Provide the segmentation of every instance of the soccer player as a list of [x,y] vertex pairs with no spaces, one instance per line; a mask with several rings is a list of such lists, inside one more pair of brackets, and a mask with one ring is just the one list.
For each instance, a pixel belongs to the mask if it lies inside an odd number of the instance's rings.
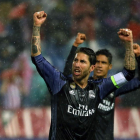
[[[96,129],[95,130],[95,135],[93,139],[96,140],[114,140],[113,131],[114,133],[114,114],[115,98],[120,95],[125,94],[140,87],[140,77],[137,77],[128,82],[127,84],[113,92],[106,97],[102,100],[100,100],[96,114],[96,118],[95,125]],[[103,80],[103,78],[107,78],[108,71],[112,68],[112,54],[106,49],[102,49],[96,52],[96,64],[94,69],[94,73],[92,78],[93,82],[97,84],[101,84]],[[72,61],[75,55],[75,51],[76,51],[78,46],[84,42],[86,38],[85,34],[79,33],[78,33],[75,41],[72,48],[70,53],[67,59],[64,70],[64,74],[67,75],[71,74],[71,67]],[[140,47],[138,44],[134,44],[133,47],[137,62],[138,62],[138,69],[140,73]],[[118,33],[120,37],[120,32],[118,32]]]
[[50,140],[89,140],[93,139],[94,130],[95,122],[94,124],[95,118],[95,113],[100,100],[116,89],[116,87],[120,86],[126,83],[134,77],[135,65],[135,59],[133,49],[133,45],[132,32],[129,30],[123,30],[121,33],[127,40],[125,45],[127,50],[126,53],[126,58],[125,67],[122,72],[119,73],[103,80],[102,84],[98,85],[98,86],[94,83],[88,79],[90,74],[90,72],[94,70],[94,66],[96,62],[96,58],[95,54],[93,50],[88,48],[80,48],[76,53],[75,57],[73,61],[72,70],[72,77],[67,77],[57,70],[50,64],[48,62],[41,54],[40,37],[40,28],[46,19],[47,15],[44,11],[34,13],[33,18],[34,25],[33,28],[32,42],[31,51],[32,61],[35,65],[39,73],[45,81],[48,87],[51,94],[51,125],[49,137]]

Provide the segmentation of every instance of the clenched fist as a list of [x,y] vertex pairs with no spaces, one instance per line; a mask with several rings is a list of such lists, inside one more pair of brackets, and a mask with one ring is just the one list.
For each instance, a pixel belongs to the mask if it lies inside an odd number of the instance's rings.
[[74,43],[73,45],[76,47],[80,46],[78,45],[81,44],[86,40],[86,35],[82,33],[78,33]]
[[41,26],[45,21],[47,17],[47,14],[43,11],[38,11],[40,12],[35,12],[33,16],[34,27],[35,26]]
[[130,29],[120,29],[118,32],[119,37],[122,41],[127,42],[132,42],[133,41],[133,37],[132,32]]

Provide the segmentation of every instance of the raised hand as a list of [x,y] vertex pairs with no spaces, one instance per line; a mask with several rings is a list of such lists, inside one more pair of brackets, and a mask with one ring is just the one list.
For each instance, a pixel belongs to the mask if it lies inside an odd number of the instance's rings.
[[120,39],[124,42],[125,50],[126,48],[125,59],[125,65],[124,65],[126,69],[131,70],[135,70],[135,55],[133,49],[133,38],[132,31],[129,29],[121,29],[118,31],[118,35]]
[[133,49],[136,57],[139,57],[140,55],[140,46],[136,43],[133,44]]
[[41,25],[45,22],[47,15],[44,11],[39,11],[41,12],[35,12],[33,15],[33,30],[32,39],[31,52],[31,56],[35,57],[36,56],[40,55],[41,54],[41,50],[40,37],[40,31]]
[[45,21],[47,17],[47,14],[43,11],[38,11],[40,12],[35,12],[33,16],[34,27],[35,26],[39,26],[40,27]]
[[73,45],[76,47],[77,47],[81,44],[86,40],[86,35],[82,33],[78,33],[74,43]]
[[132,42],[133,41],[133,37],[132,32],[130,29],[120,29],[118,32],[119,37],[122,41],[127,42]]

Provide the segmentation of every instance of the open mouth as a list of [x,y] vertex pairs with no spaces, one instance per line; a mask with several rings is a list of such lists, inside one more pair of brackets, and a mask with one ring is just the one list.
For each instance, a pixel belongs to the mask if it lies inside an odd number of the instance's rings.
[[79,74],[80,76],[81,71],[79,69],[75,69],[74,71],[74,75],[78,76]]

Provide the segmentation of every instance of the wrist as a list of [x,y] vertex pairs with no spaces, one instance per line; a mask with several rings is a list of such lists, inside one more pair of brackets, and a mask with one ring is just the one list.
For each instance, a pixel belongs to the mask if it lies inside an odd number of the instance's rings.
[[133,41],[132,40],[130,41],[125,41],[124,44],[126,48],[130,47],[130,45],[132,49],[133,47]]
[[80,45],[78,43],[74,42],[73,46],[78,47]]
[[37,27],[41,27],[41,25],[38,25],[34,23],[33,26]]

